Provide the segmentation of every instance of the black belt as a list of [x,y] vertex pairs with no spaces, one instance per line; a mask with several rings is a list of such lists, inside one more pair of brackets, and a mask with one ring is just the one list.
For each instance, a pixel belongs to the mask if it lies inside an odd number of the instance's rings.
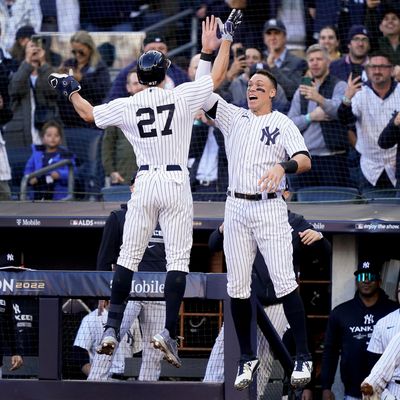
[[206,180],[200,180],[196,179],[196,184],[198,185],[207,187],[212,185],[216,185],[217,183],[217,181],[216,180],[212,181]]
[[111,376],[112,379],[121,380],[127,380],[130,378],[122,374],[115,373],[114,372]]
[[400,384],[400,378],[399,380],[395,380],[396,385],[397,384]]
[[[180,165],[166,165],[165,169],[167,170],[165,171],[182,171],[182,169]],[[148,165],[143,165],[137,170],[139,171],[143,171],[147,170],[147,172],[150,168],[150,166]],[[155,168],[157,168],[156,166]]]
[[[263,200],[263,196],[261,193],[253,194],[247,194],[235,192],[232,193],[229,189],[226,195],[233,197],[241,199],[243,199],[255,201]],[[274,193],[267,193],[264,197],[264,199],[266,195],[266,199],[274,199],[278,197],[277,193],[273,192]]]

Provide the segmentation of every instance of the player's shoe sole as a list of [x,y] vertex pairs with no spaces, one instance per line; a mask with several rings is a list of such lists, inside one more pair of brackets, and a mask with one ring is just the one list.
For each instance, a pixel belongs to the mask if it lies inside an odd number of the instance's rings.
[[311,373],[313,368],[313,364],[312,361],[299,358],[295,361],[295,365],[291,378],[291,385],[295,387],[303,387],[310,382],[311,378]]
[[251,383],[258,369],[260,364],[258,359],[254,359],[247,361],[240,361],[239,363],[237,375],[234,385],[235,389],[239,390],[243,390],[248,387]]
[[118,339],[113,328],[107,328],[101,340],[100,345],[96,348],[96,352],[99,354],[111,355],[115,352],[114,351],[118,344]]
[[160,334],[156,334],[151,341],[151,345],[152,344],[154,348],[161,350],[164,354],[164,359],[171,364],[177,368],[181,368],[181,363],[179,359],[169,348],[169,347],[163,336]]

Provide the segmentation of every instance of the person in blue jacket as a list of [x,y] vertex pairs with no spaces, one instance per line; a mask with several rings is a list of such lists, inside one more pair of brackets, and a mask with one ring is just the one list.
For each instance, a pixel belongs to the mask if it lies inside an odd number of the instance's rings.
[[[40,133],[42,141],[42,145],[32,145],[32,154],[25,166],[24,175],[29,174],[42,168],[65,159],[71,159],[75,169],[75,156],[66,148],[61,145],[63,141],[63,130],[61,125],[55,121],[50,121],[45,123]],[[33,190],[30,197],[36,200],[60,200],[66,197],[68,193],[68,166],[64,166],[53,170],[42,176],[34,177],[29,180],[29,184]]]

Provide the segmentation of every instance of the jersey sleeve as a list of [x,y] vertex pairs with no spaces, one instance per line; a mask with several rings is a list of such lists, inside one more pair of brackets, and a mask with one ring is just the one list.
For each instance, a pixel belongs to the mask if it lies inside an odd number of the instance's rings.
[[301,133],[293,121],[288,118],[284,133],[284,146],[287,153],[290,158],[296,153],[303,151],[308,152],[304,139]]
[[128,103],[129,98],[121,98],[112,101],[108,103],[96,106],[93,109],[94,121],[97,127],[104,129],[109,126],[115,126],[120,127],[122,123],[123,119],[124,112]]
[[178,86],[174,89],[175,94],[179,97],[184,97],[188,106],[190,110],[194,113],[202,108],[206,101],[212,93],[213,89],[213,83],[212,79],[210,75],[206,75],[195,81],[185,83]]
[[375,326],[367,349],[369,352],[379,354],[383,354],[385,348],[382,342],[382,325],[378,322]]

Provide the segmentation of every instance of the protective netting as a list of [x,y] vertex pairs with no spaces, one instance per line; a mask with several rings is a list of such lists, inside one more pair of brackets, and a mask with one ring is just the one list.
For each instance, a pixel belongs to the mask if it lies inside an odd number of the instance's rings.
[[[359,201],[361,192],[365,199],[395,196],[396,147],[382,150],[377,139],[396,109],[377,100],[369,102],[368,108],[362,111],[368,120],[360,124],[350,123],[336,113],[346,88],[335,79],[347,80],[350,72],[367,80],[380,65],[392,65],[393,76],[399,79],[400,61],[398,39],[400,32],[399,6],[395,0],[369,1],[346,0],[326,2],[317,0],[251,1],[242,0],[232,1],[79,1],[39,0],[28,2],[18,0],[0,5],[1,42],[4,58],[10,52],[11,59],[3,58],[1,95],[4,103],[1,120],[12,177],[10,183],[13,198],[108,200],[126,199],[129,195],[127,186],[137,167],[133,151],[118,128],[110,127],[103,131],[81,120],[68,101],[53,93],[46,82],[50,71],[72,72],[82,85],[81,94],[94,105],[135,92],[134,83],[127,87],[127,79],[133,79],[129,73],[143,49],[156,48],[168,54],[172,61],[166,84],[171,88],[193,78],[193,68],[189,68],[191,58],[201,50],[201,23],[207,15],[213,14],[224,20],[234,7],[243,9],[244,20],[236,35],[227,79],[218,90],[223,97],[237,105],[247,107],[246,88],[249,74],[261,67],[268,69],[277,77],[279,86],[274,108],[290,116],[302,132],[313,157],[313,170],[305,175],[289,179],[289,185],[298,201]],[[224,200],[227,186],[227,162],[222,134],[208,119],[199,116],[194,125],[188,163],[195,200]],[[329,74],[336,78],[319,85],[317,77],[321,66],[311,66],[306,50],[311,45],[318,42],[327,49],[331,62]],[[40,130],[48,120],[56,120],[62,125],[65,148],[49,155],[44,147]],[[309,99],[303,90],[300,96],[296,94],[300,84],[313,85],[308,78],[313,79],[323,97],[335,104],[330,110],[319,100]],[[70,164],[27,178],[20,189],[23,176],[65,159],[74,161]],[[389,53],[390,59],[369,59],[368,55],[377,50]],[[0,180],[8,181],[10,177],[3,159],[4,173]],[[60,131],[58,126],[47,126],[47,130]],[[372,63],[378,67],[364,68]]]

